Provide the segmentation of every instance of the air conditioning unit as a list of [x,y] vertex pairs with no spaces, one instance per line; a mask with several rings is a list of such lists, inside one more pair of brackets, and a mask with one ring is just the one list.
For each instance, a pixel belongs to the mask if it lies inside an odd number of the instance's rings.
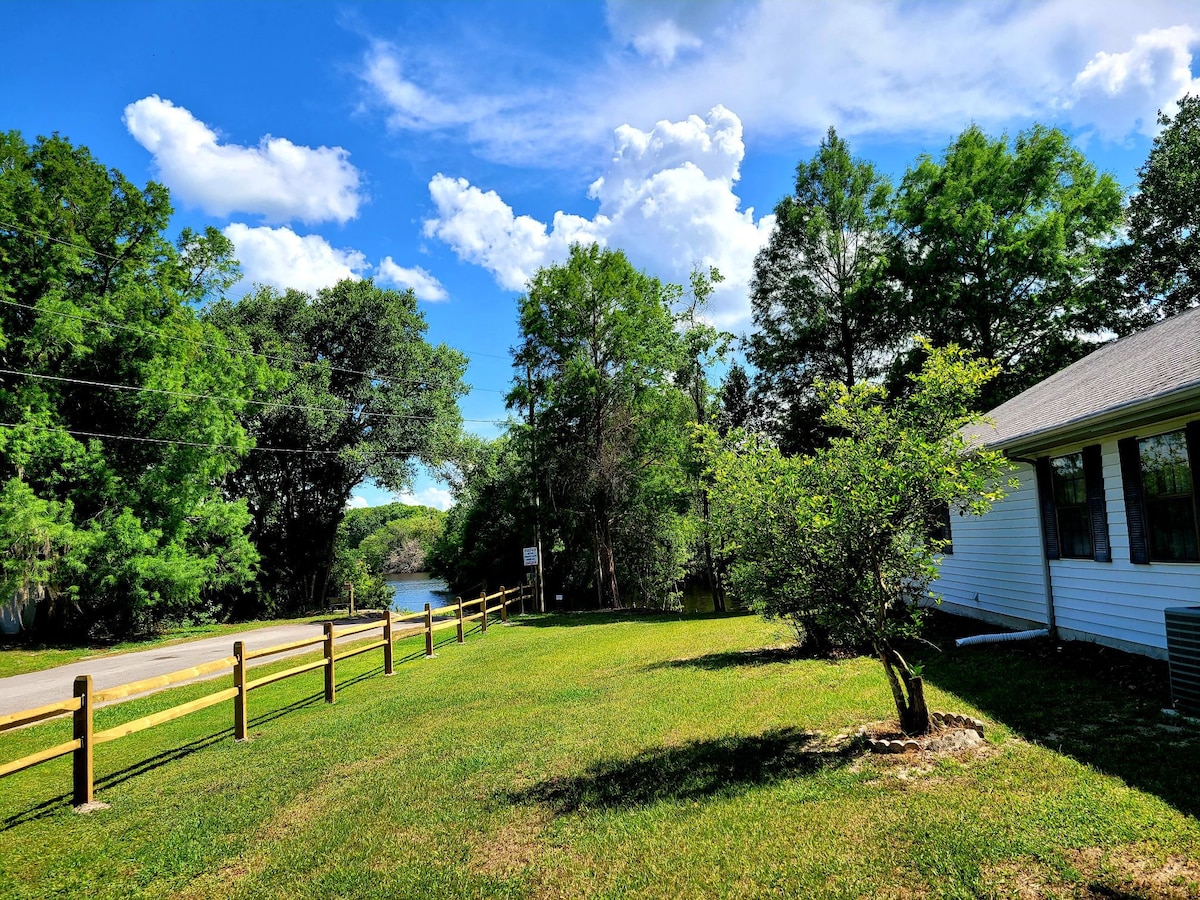
[[1172,696],[1177,710],[1185,715],[1200,717],[1200,606],[1168,608],[1164,611]]

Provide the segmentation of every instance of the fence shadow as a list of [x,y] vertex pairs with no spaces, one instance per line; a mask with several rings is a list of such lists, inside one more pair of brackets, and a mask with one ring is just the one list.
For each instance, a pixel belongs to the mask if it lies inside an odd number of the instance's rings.
[[504,793],[501,798],[512,804],[539,804],[548,806],[561,815],[592,808],[631,808],[662,801],[685,801],[734,796],[756,786],[809,775],[843,765],[860,752],[856,744],[830,749],[817,734],[784,727],[753,736],[732,736],[648,750],[629,758],[606,760],[591,765],[582,774],[552,778],[521,791]]
[[[1024,739],[1057,751],[1158,797],[1187,815],[1200,816],[1200,779],[1193,777],[1200,765],[1200,727],[1165,717],[1160,710],[1171,706],[1167,663],[1084,642],[1055,642],[1050,639],[955,648],[952,638],[965,627],[943,615],[932,630],[943,653],[927,653],[924,672],[926,681],[971,703],[989,718],[1003,724]],[[978,622],[966,627],[978,634]]]

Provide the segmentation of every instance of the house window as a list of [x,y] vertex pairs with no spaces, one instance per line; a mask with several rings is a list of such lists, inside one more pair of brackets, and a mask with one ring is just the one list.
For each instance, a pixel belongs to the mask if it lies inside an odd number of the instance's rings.
[[1036,470],[1042,534],[1047,559],[1071,558],[1091,559],[1097,562],[1111,562],[1111,549],[1108,530],[1103,468],[1103,459],[1100,444],[1087,445],[1079,452],[1056,457],[1040,457],[1036,463]]
[[1200,561],[1200,543],[1197,538],[1195,500],[1186,431],[1180,430],[1138,440],[1143,492],[1143,504],[1150,559],[1154,561]]
[[1059,542],[1059,554],[1065,558],[1093,558],[1092,526],[1084,468],[1083,452],[1051,458],[1050,463]]
[[932,540],[937,551],[944,555],[953,555],[952,532],[951,528],[950,507],[948,503],[942,502],[938,504],[935,515],[935,519],[929,535]]

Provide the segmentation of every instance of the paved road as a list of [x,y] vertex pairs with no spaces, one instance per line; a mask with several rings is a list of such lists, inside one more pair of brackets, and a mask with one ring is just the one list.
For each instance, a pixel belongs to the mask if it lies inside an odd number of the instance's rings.
[[[50,669],[0,679],[0,715],[35,707],[71,697],[75,676],[83,674],[92,674],[94,688],[102,689],[184,669],[232,655],[234,640],[241,640],[252,650],[323,635],[323,623],[272,626],[236,634],[162,646],[147,650],[100,656]],[[262,662],[318,650],[320,644],[280,654]],[[381,632],[370,631],[365,634],[347,636],[343,641],[354,641],[381,636]],[[336,620],[339,627],[370,621],[368,617]],[[231,670],[225,670],[192,681],[216,678],[231,679]]]

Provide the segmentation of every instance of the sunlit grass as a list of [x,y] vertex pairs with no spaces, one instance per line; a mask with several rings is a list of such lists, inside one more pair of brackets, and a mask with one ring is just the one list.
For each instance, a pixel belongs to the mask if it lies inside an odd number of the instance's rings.
[[[927,662],[931,705],[988,718],[988,748],[960,758],[872,757],[830,745],[830,737],[895,714],[877,662],[867,659],[828,662],[740,652],[786,640],[775,627],[748,616],[649,617],[593,615],[530,617],[456,645],[451,630],[432,660],[422,659],[420,638],[403,643],[397,675],[384,679],[376,652],[341,663],[337,704],[323,704],[319,671],[281,682],[251,694],[252,742],[233,742],[230,704],[97,748],[97,797],[112,807],[83,817],[67,806],[71,767],[64,760],[0,781],[0,893],[7,896],[182,897],[1007,897],[1035,882],[1040,896],[1084,896],[1092,883],[1120,891],[1176,857],[1200,857],[1195,795],[1183,786],[1200,761],[1200,732],[1168,732],[1171,746],[1137,754],[1078,738],[1066,754],[1044,745],[1025,714],[1040,698],[1090,697],[1155,732],[1158,720],[1100,678],[1032,666],[999,647],[948,652]],[[99,728],[213,689],[195,685],[97,713]],[[3,760],[51,742],[55,722],[0,739]],[[1085,726],[1068,708],[1054,719],[1059,722]]]

